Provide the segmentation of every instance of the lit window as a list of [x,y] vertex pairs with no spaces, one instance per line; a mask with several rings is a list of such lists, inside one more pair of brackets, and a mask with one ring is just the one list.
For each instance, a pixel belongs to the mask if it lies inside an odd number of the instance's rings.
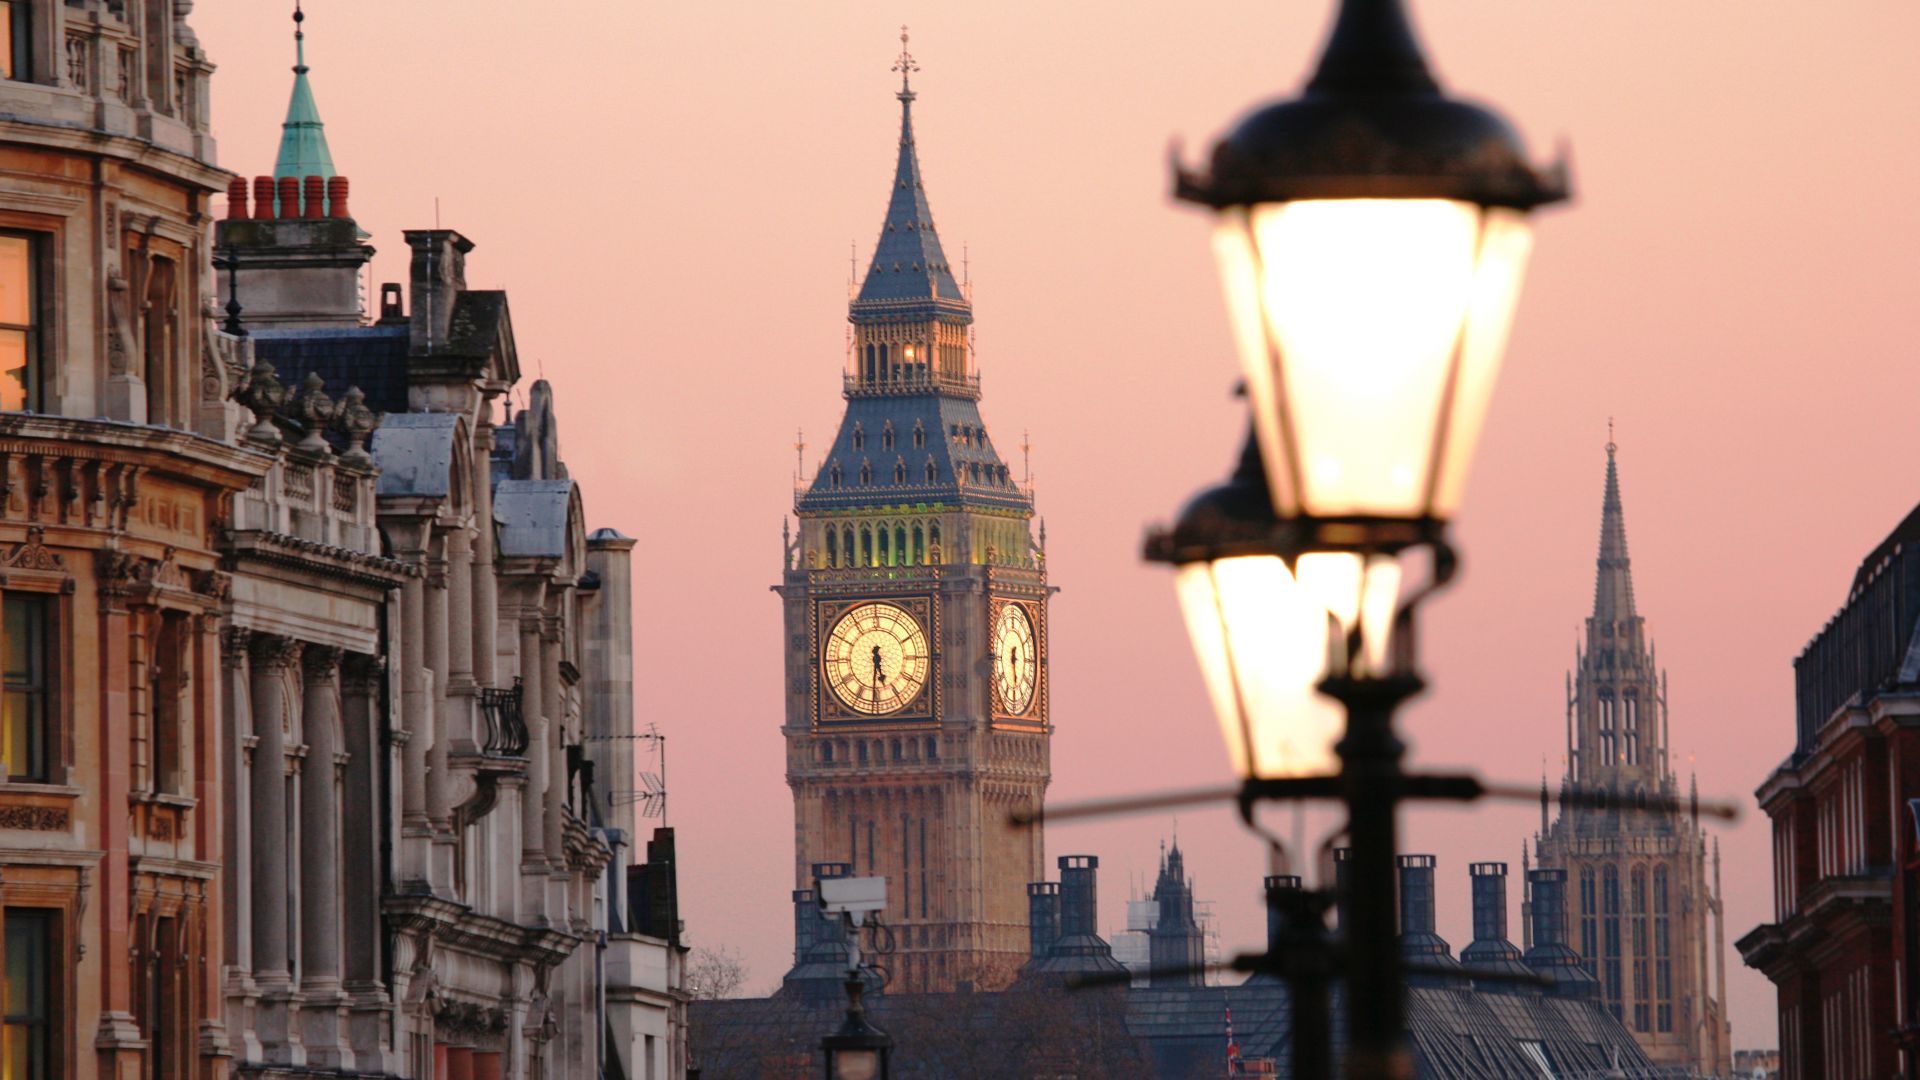
[[58,911],[44,909],[8,908],[3,912],[5,958],[4,987],[4,1071],[9,1080],[49,1080],[57,1075],[55,1058],[59,1045],[54,1018],[59,1013],[58,970],[55,963],[60,926]]
[[[0,411],[34,411],[40,408],[39,258],[35,239],[25,236],[0,234]],[[0,0],[0,13],[11,7]]]
[[48,781],[48,756],[49,642],[50,598],[42,596],[9,594],[4,598],[4,702],[0,709],[0,727],[4,728],[3,758],[9,780]]
[[0,0],[0,78],[16,81],[24,81],[31,78],[30,47],[31,37],[30,3],[26,0]]

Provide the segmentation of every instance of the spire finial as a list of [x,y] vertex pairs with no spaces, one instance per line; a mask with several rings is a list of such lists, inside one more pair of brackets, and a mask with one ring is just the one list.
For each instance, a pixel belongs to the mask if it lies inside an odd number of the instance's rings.
[[304,59],[304,37],[303,24],[305,19],[300,0],[295,0],[295,8],[293,19],[295,27],[296,55],[296,65],[294,69],[296,74],[304,74],[309,70]]
[[1605,448],[1610,457],[1616,452],[1617,448],[1614,435],[1614,418],[1610,416],[1607,423],[1608,429],[1608,440]]
[[909,51],[909,33],[908,28],[904,23],[901,28],[900,38],[902,50],[891,70],[902,75],[902,88],[899,97],[903,102],[909,102],[916,97],[910,87],[910,75],[921,70]]

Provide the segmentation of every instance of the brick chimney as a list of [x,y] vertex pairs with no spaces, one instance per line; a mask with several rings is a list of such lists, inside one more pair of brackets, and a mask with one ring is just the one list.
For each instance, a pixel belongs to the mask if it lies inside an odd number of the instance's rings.
[[473,243],[454,230],[408,230],[403,234],[411,250],[411,286],[410,307],[411,349],[416,353],[428,353],[446,349],[455,301],[466,286],[464,267],[465,257],[474,247]]

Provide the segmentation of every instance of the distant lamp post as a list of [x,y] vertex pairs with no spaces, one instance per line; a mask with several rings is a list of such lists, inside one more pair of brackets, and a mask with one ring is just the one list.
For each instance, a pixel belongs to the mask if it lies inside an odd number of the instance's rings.
[[[1456,510],[1507,339],[1531,243],[1528,213],[1568,195],[1565,167],[1533,167],[1512,127],[1492,111],[1444,96],[1426,65],[1400,0],[1344,0],[1318,68],[1299,97],[1257,108],[1215,146],[1205,174],[1176,170],[1176,195],[1216,212],[1214,243],[1253,414],[1254,437],[1233,479],[1192,499],[1173,528],[1149,537],[1147,558],[1176,564],[1182,611],[1245,788],[1243,815],[1255,799],[1336,792],[1346,803],[1351,854],[1340,969],[1348,984],[1349,1077],[1411,1077],[1394,901],[1397,803],[1413,795],[1392,721],[1397,707],[1423,687],[1413,659],[1412,609],[1454,572],[1445,527]],[[1403,601],[1398,556],[1415,547],[1432,551],[1433,579]],[[1306,690],[1315,685],[1346,712],[1342,726]]]
[[848,1010],[842,1026],[834,1033],[824,1038],[822,1043],[826,1064],[825,1080],[890,1080],[891,1037],[867,1022],[862,1001],[864,982],[855,974],[847,979]]

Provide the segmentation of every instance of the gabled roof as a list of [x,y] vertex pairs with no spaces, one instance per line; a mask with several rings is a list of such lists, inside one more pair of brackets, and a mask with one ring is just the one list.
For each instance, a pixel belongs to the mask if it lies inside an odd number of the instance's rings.
[[377,494],[384,496],[446,497],[451,495],[457,435],[462,417],[451,413],[396,413],[387,415],[372,437],[371,450],[380,472],[377,482]]

